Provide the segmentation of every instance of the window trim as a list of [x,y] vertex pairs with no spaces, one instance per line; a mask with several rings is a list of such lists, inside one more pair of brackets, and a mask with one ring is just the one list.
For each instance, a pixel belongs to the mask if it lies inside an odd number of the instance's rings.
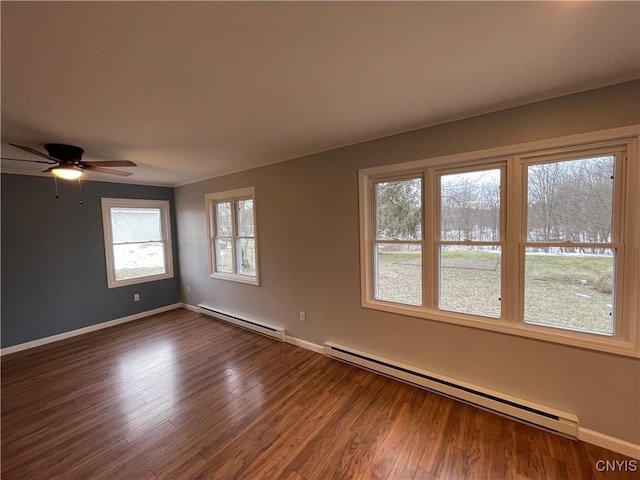
[[[134,199],[122,198],[109,198],[103,197],[101,201],[107,280],[107,284],[108,288],[114,288],[156,281],[174,277],[170,215],[170,203],[166,200]],[[114,257],[113,252],[113,237],[111,227],[111,207],[132,208],[159,208],[161,212],[161,231],[163,239],[166,272],[162,274],[151,275],[122,280],[116,280]]]
[[[540,340],[633,357],[640,358],[640,319],[638,313],[640,305],[640,219],[633,219],[632,211],[640,211],[640,179],[639,150],[640,124],[624,127],[481,150],[363,169],[359,170],[359,197],[361,288],[361,307]],[[479,169],[503,162],[506,166],[506,187],[501,195],[516,202],[503,203],[507,218],[513,218],[525,207],[523,197],[523,160],[549,156],[555,153],[572,152],[579,155],[584,150],[593,150],[599,147],[610,148],[624,146],[627,157],[620,168],[625,168],[624,178],[619,178],[619,204],[613,207],[619,209],[619,221],[624,224],[622,243],[625,266],[618,281],[617,316],[620,323],[613,337],[526,323],[518,317],[521,307],[520,288],[510,275],[522,276],[521,244],[518,239],[518,247],[503,251],[503,262],[512,264],[503,278],[503,289],[508,289],[511,301],[503,305],[503,320],[469,314],[449,312],[378,300],[374,297],[373,230],[375,223],[372,184],[377,180],[424,174],[425,184],[423,194],[425,205],[434,205],[437,200],[435,190],[427,185],[435,185],[434,168],[453,170],[457,167]],[[521,222],[507,222],[503,234],[511,244],[521,236]],[[435,227],[429,227],[429,208],[425,208],[423,222],[427,228],[424,241],[427,248],[437,240],[434,235]],[[435,295],[435,289],[427,287],[429,291],[423,294],[423,304],[426,300],[425,295]],[[430,273],[424,277],[425,282],[435,274]],[[424,251],[423,260],[430,252]]]
[[[236,282],[258,286],[260,285],[258,235],[255,192],[255,186],[247,187],[224,191],[211,193],[205,195],[205,204],[209,265],[209,277],[217,279]],[[256,272],[255,276],[238,273],[218,272],[216,268],[215,237],[216,239],[215,225],[213,219],[213,211],[217,203],[226,202],[231,202],[233,206],[238,200],[245,200],[247,199],[253,200],[253,220],[254,232]],[[235,271],[237,269],[237,217],[234,208],[231,209],[232,233],[232,262]]]

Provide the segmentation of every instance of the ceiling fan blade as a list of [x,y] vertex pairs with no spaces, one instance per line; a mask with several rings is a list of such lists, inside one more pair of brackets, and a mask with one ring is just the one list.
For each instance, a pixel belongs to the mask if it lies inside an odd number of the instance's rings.
[[77,166],[87,170],[92,171],[111,174],[123,176],[130,176],[133,172],[128,172],[106,168],[99,166],[94,166],[84,162]]
[[16,144],[10,143],[8,144],[12,146],[33,154],[47,159],[52,161],[53,162],[58,164],[59,160],[32,148],[27,146],[18,145]]
[[2,160],[16,161],[27,162],[38,163],[49,164],[53,164],[58,162],[43,161],[39,160],[21,159],[15,158],[1,157]]
[[103,161],[92,161],[80,162],[87,165],[94,167],[135,167],[138,165],[132,161],[124,160],[107,160]]

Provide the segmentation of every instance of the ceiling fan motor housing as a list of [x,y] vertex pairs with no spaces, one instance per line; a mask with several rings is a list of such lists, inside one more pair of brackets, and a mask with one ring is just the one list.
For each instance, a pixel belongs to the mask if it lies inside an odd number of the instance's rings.
[[75,163],[80,161],[84,153],[84,149],[76,146],[71,145],[52,143],[43,145],[50,156],[56,158],[62,162]]

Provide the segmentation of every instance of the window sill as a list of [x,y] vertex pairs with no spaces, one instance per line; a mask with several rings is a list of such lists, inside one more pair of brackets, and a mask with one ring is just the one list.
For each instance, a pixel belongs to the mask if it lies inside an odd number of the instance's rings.
[[429,310],[425,308],[367,299],[362,301],[362,307],[377,310],[435,321],[528,338],[624,356],[640,358],[640,349],[638,344],[618,338],[602,335],[527,324],[521,324],[506,320],[493,319],[473,315],[453,313],[436,310]]
[[260,284],[259,280],[257,276],[254,277],[245,275],[220,273],[216,272],[210,274],[209,277],[215,279],[228,281],[247,284],[252,285],[259,286]]
[[132,285],[151,282],[161,280],[172,278],[174,277],[173,272],[168,272],[168,273],[156,275],[149,276],[139,277],[123,280],[116,281],[108,280],[108,288],[115,288]]

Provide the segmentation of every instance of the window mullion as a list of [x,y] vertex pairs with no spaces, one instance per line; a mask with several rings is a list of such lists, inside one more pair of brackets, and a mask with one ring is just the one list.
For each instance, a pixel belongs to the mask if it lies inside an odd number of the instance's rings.
[[231,205],[231,226],[232,230],[231,234],[232,240],[232,270],[233,274],[238,274],[238,266],[237,262],[238,257],[237,253],[238,239],[237,233],[238,229],[237,222],[237,211],[238,207],[236,198],[230,201]]
[[502,224],[504,229],[502,235],[503,246],[502,287],[502,319],[517,323],[523,323],[523,300],[524,292],[523,276],[524,248],[521,244],[521,238],[526,229],[526,207],[523,196],[526,191],[524,187],[525,180],[522,174],[525,167],[520,164],[520,159],[516,156],[512,156],[507,161],[507,168],[503,175],[504,183],[501,191],[502,217]]
[[628,194],[624,180],[627,176],[628,162],[625,151],[619,151],[615,153],[613,195],[613,209],[612,242],[614,245],[614,280],[616,287],[614,290],[613,306],[614,322],[614,337],[621,338],[631,338],[635,332],[631,332],[631,322],[624,319],[631,318],[625,311],[625,300],[622,295],[625,290],[625,279],[624,270],[620,267],[626,263],[625,240],[623,233],[625,230],[625,204],[624,200]]
[[424,220],[423,243],[423,268],[422,272],[423,278],[423,305],[430,309],[437,309],[439,288],[438,271],[438,256],[436,247],[439,228],[439,216],[440,204],[438,192],[439,188],[435,173],[433,169],[427,169],[424,174],[423,203],[423,216]]

